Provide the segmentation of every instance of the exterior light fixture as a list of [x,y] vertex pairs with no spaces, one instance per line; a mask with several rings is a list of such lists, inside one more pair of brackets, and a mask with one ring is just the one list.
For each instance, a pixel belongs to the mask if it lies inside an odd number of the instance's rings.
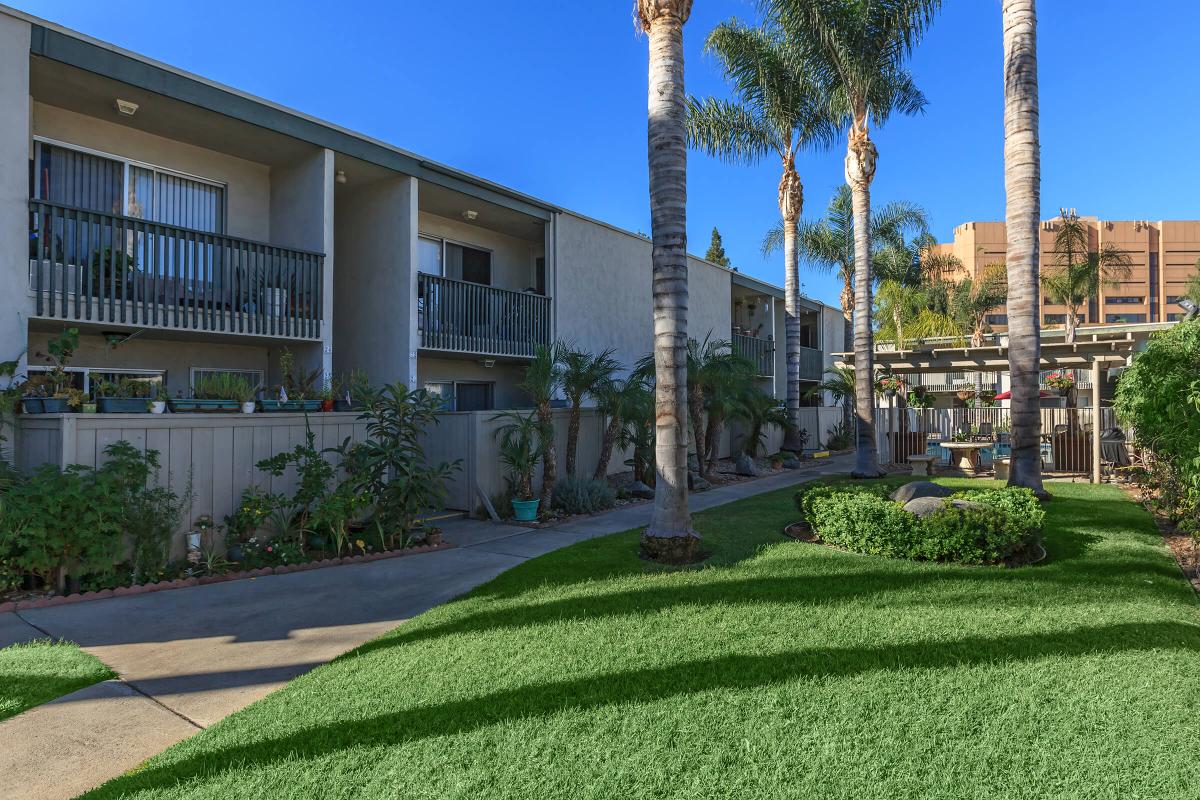
[[494,367],[496,362],[495,359],[489,358],[480,360],[480,364],[485,368],[490,369]]
[[339,184],[347,184],[347,178],[344,170],[337,170],[335,173],[335,182]]
[[472,221],[476,220],[478,216],[478,212],[474,210],[469,209],[463,211],[461,215],[463,219],[468,221]]
[[135,115],[139,108],[139,104],[134,102],[117,98],[115,101],[116,110],[122,115],[131,117]]

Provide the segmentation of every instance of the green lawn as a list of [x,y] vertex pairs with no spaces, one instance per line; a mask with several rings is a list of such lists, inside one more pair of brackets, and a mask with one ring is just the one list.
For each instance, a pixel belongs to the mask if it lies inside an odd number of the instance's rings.
[[1200,608],[1144,512],[1112,487],[1055,484],[1048,508],[1047,561],[1017,570],[940,566],[849,554],[783,539],[778,531],[797,517],[787,490],[701,514],[696,520],[714,554],[706,568],[667,572],[636,559],[636,533],[595,540],[528,562],[456,602],[427,613],[173,748],[90,796],[149,798],[607,798],[1122,798],[1196,798],[1200,790],[1194,750],[1200,737]]
[[97,659],[71,643],[43,639],[20,644],[16,644],[0,649],[0,720],[16,715],[27,709],[100,681],[113,677],[112,671]]

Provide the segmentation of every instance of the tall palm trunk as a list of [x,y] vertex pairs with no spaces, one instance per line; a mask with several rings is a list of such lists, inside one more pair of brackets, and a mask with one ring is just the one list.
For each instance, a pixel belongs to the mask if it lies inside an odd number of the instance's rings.
[[1076,341],[1077,319],[1077,310],[1069,307],[1064,319],[1065,325],[1065,343],[1072,344]]
[[1005,163],[1008,299],[1009,368],[1011,379],[1011,430],[1012,452],[1009,485],[1025,487],[1044,495],[1041,474],[1039,390],[1040,355],[1038,262],[1039,258],[1040,172],[1035,0],[1003,0]]
[[845,164],[845,177],[851,189],[854,226],[855,275],[854,280],[854,337],[857,432],[856,437],[856,462],[852,478],[876,478],[884,475],[879,466],[875,436],[873,333],[871,324],[872,302],[872,275],[870,229],[870,185],[874,175],[877,152],[869,137],[865,107],[856,108],[855,120],[851,127]]
[[538,401],[537,408],[537,417],[547,439],[543,455],[543,479],[540,497],[539,510],[544,514],[549,513],[552,501],[552,495],[557,475],[557,467],[555,437],[553,421],[553,410],[548,400]]
[[648,150],[653,259],[656,458],[656,489],[652,520],[642,536],[642,550],[651,558],[677,562],[693,560],[698,550],[699,535],[693,530],[688,505],[687,474],[687,323],[688,297],[686,247],[686,123],[683,50],[683,26],[691,12],[692,0],[636,0],[639,20],[649,39]]
[[783,161],[783,173],[779,184],[778,201],[783,223],[785,274],[785,333],[786,375],[785,408],[792,429],[786,434],[783,449],[795,452],[801,452],[804,446],[798,437],[800,428],[800,361],[801,357],[800,288],[798,269],[797,226],[803,208],[803,187],[794,164],[794,154],[789,151]]
[[687,387],[687,405],[692,434],[692,444],[696,454],[697,462],[697,472],[703,477],[707,477],[706,454],[704,395],[697,385],[693,384]]
[[[593,480],[605,480],[613,449],[623,421],[615,414],[610,417],[603,434],[600,456],[593,475]],[[635,480],[641,480],[641,476],[635,476]]]

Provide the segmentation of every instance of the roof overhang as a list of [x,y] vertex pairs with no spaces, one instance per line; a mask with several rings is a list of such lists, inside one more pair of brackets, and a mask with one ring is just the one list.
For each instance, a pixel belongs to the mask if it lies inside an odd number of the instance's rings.
[[[896,374],[948,371],[1005,370],[1010,366],[1007,336],[1001,344],[978,347],[931,347],[901,350],[877,351],[874,356],[876,368]],[[1125,363],[1134,349],[1136,341],[1132,333],[1127,332],[1123,335],[1093,338],[1072,343],[1042,341],[1041,346],[1041,368],[1068,368],[1086,366],[1096,363],[1120,362]],[[849,366],[854,365],[854,353],[835,353],[838,365]]]

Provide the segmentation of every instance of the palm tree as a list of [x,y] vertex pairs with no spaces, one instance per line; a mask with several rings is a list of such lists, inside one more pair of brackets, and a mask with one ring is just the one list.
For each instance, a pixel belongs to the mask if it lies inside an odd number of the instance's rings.
[[844,173],[852,195],[855,252],[854,289],[854,347],[857,382],[857,456],[853,477],[868,478],[881,476],[875,445],[874,404],[870,389],[874,381],[872,313],[872,252],[870,238],[870,187],[876,170],[877,150],[870,137],[869,122],[881,125],[895,112],[910,114],[923,110],[926,100],[902,65],[941,6],[941,0],[881,0],[849,2],[842,0],[763,0],[769,16],[787,30],[802,31],[827,85],[833,86],[833,107],[850,123]]
[[[593,475],[594,480],[602,480],[606,478],[613,448],[621,439],[622,431],[627,429],[645,403],[645,399],[648,394],[648,376],[643,372],[635,370],[623,378],[615,378],[598,387],[596,394],[599,410],[607,419],[601,447],[600,457]],[[641,474],[636,479],[641,480]]]
[[835,402],[840,403],[846,408],[855,405],[856,391],[855,372],[852,367],[842,366],[834,366],[827,369],[824,374],[825,378],[808,392],[812,395],[818,395],[823,392],[831,393]]
[[[752,458],[757,456],[765,438],[767,427],[776,426],[784,430],[786,435],[793,423],[786,409],[780,406],[776,398],[754,387],[749,387],[738,396],[732,412],[733,417],[744,422],[747,428],[742,447],[743,452]],[[781,449],[788,449],[786,445]]]
[[986,318],[1008,300],[1007,274],[1004,265],[993,264],[985,267],[976,278],[965,278],[953,285],[951,304],[954,314],[959,320],[964,330],[970,337],[971,347],[981,347],[984,343],[984,336],[991,330]]
[[[785,297],[786,407],[797,429],[800,404],[800,360],[801,356],[800,287],[795,231],[803,206],[803,186],[795,164],[796,154],[805,149],[828,149],[837,131],[828,102],[828,89],[815,79],[793,32],[773,27],[750,28],[734,20],[720,24],[707,38],[706,50],[719,58],[737,99],[689,99],[688,135],[691,145],[730,163],[754,164],[772,155],[780,159],[782,172],[778,187],[778,202],[784,234]],[[800,449],[797,442],[788,442],[789,448]]]
[[494,433],[498,439],[501,461],[509,475],[518,499],[532,499],[532,473],[538,459],[544,457],[547,446],[553,442],[553,429],[539,419],[536,411],[526,414],[516,411],[508,411],[492,416],[492,421],[505,421]]
[[1041,476],[1039,386],[1040,364],[1038,263],[1039,259],[1040,161],[1035,0],[1003,0],[1002,17],[1004,54],[1006,234],[1006,264],[1008,291],[1009,370],[1011,383],[1011,455],[1009,485],[1029,488],[1040,495],[1045,495]]
[[693,528],[688,507],[687,480],[686,372],[687,354],[686,149],[686,103],[683,60],[683,27],[691,12],[692,0],[636,0],[636,20],[649,39],[648,124],[648,155],[653,267],[656,457],[655,503],[651,521],[642,536],[642,550],[648,557],[673,562],[692,561],[698,551],[699,536]]
[[1054,238],[1054,266],[1042,271],[1041,284],[1046,297],[1049,301],[1067,306],[1065,339],[1066,343],[1075,343],[1078,313],[1091,300],[1098,300],[1102,288],[1119,288],[1121,280],[1128,279],[1132,272],[1131,259],[1126,253],[1110,243],[1103,244],[1096,252],[1089,249],[1090,234],[1088,227],[1073,210],[1062,209],[1060,222]]
[[559,364],[562,389],[568,400],[570,410],[565,465],[567,475],[576,477],[576,459],[582,404],[587,395],[595,396],[610,381],[620,365],[612,356],[614,349],[608,349],[596,355],[572,347],[563,347],[559,355]]
[[[819,269],[836,273],[843,283],[840,300],[844,321],[844,346],[849,349],[852,339],[852,324],[854,305],[855,243],[851,192],[848,186],[839,187],[828,204],[825,217],[817,221],[799,221],[796,226],[797,251],[811,265]],[[887,204],[873,213],[870,225],[872,246],[879,252],[889,247],[902,246],[908,232],[923,232],[927,227],[925,212],[919,206],[902,201]],[[778,223],[765,235],[762,247],[764,258],[784,245],[786,230],[784,224]],[[852,406],[846,405],[844,423],[849,428]]]
[[732,343],[727,340],[711,340],[707,336],[703,342],[688,339],[688,410],[693,432],[699,473],[703,477],[708,477],[710,462],[715,461],[717,433],[731,409],[738,394],[753,383],[756,370],[753,363],[733,352]]
[[549,511],[556,477],[556,449],[553,423],[552,400],[561,383],[562,374],[559,365],[561,347],[556,343],[551,345],[540,345],[535,348],[534,356],[527,367],[525,377],[518,387],[527,393],[534,404],[539,424],[547,431],[545,444],[541,451],[543,466],[543,479],[540,508]]

